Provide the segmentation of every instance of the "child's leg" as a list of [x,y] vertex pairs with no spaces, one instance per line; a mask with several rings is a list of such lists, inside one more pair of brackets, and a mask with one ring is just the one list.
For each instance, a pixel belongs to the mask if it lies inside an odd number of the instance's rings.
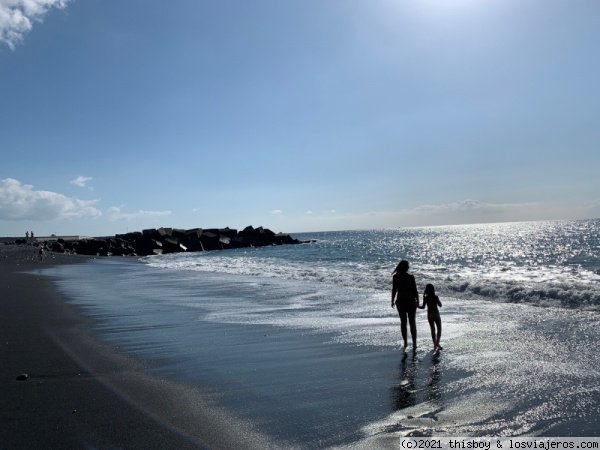
[[433,344],[434,348],[437,348],[436,332],[435,327],[435,321],[432,319],[428,319],[428,320],[430,327]]

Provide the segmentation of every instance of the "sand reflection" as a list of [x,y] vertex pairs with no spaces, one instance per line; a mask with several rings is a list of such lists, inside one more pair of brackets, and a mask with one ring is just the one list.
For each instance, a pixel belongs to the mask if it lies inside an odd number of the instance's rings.
[[417,355],[407,352],[401,358],[398,371],[398,375],[395,379],[394,385],[391,388],[391,401],[393,412],[413,406],[423,402],[429,402],[437,407],[441,406],[442,400],[442,393],[440,387],[440,381],[442,377],[442,368],[440,352],[429,352],[421,360]]

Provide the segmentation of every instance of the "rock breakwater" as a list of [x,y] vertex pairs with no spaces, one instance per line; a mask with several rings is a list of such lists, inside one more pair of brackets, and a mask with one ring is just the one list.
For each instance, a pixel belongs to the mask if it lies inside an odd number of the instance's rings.
[[[124,234],[118,234],[113,237],[101,237],[74,239],[68,240],[60,238],[44,240],[38,239],[37,244],[43,245],[47,250],[59,253],[69,253],[86,255],[109,256],[143,256],[182,252],[210,251],[239,248],[307,243],[293,238],[288,234],[276,233],[266,228],[249,226],[240,231],[231,228],[211,229],[196,228],[187,230],[172,228],[147,229],[140,232],[132,232]],[[15,241],[18,244],[32,244],[23,239]]]

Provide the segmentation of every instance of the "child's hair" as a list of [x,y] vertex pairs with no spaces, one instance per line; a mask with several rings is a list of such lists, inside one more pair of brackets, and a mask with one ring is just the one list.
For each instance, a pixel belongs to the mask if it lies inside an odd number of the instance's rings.
[[431,284],[427,284],[425,288],[424,295],[425,296],[435,296],[435,289],[433,285]]

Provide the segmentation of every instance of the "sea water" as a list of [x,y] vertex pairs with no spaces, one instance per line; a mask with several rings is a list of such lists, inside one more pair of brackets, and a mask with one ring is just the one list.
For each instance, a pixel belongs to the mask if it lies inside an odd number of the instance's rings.
[[[381,444],[391,437],[410,435],[464,436],[469,435],[596,435],[600,408],[600,369],[598,315],[600,308],[600,220],[536,222],[293,234],[298,239],[314,241],[307,244],[196,253],[181,253],[141,258],[142,264],[133,264],[125,259],[103,259],[87,264],[49,269],[62,292],[97,321],[97,331],[106,341],[127,353],[155,363],[150,371],[176,381],[224,393],[222,403],[241,417],[255,419],[260,429],[282,442],[313,448]],[[391,273],[400,259],[408,259],[420,291],[431,282],[442,300],[443,352],[433,352],[425,315],[418,315],[419,350],[414,354],[401,351],[398,316],[390,307]]]
[[421,289],[428,283],[434,284],[439,294],[465,299],[476,299],[595,310],[600,309],[600,220],[583,221],[535,222],[373,230],[314,233],[293,235],[300,239],[316,239],[314,244],[297,247],[279,247],[271,249],[246,249],[221,252],[166,255],[162,257],[145,259],[150,266],[155,267],[314,282],[329,286],[339,286],[380,292],[389,290],[391,273],[399,259],[407,259]]

